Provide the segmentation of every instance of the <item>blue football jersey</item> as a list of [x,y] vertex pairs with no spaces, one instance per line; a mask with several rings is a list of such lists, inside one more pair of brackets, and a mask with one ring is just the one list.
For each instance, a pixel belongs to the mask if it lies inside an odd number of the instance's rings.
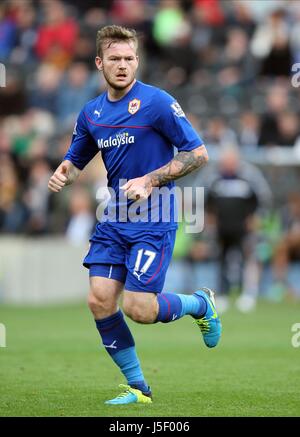
[[[162,189],[156,189],[146,201],[135,201],[125,198],[121,187],[127,180],[142,176],[168,163],[174,156],[174,146],[180,151],[191,151],[204,143],[193,128],[176,100],[171,95],[160,89],[137,81],[124,97],[117,101],[110,101],[106,92],[86,104],[79,115],[74,131],[71,145],[64,159],[71,161],[81,171],[100,150],[107,173],[108,185],[111,192],[111,198],[101,220],[109,222],[113,225],[130,229],[165,230],[177,228],[176,199],[174,195],[174,181],[170,182]],[[170,194],[168,200],[166,191]]]

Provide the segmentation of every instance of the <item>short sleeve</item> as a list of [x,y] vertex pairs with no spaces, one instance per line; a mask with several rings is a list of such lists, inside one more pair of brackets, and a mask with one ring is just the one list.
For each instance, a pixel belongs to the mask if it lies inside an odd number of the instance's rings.
[[151,109],[153,125],[153,128],[157,130],[169,140],[171,144],[175,146],[180,151],[190,151],[202,145],[203,141],[202,140],[186,117],[184,112],[178,102],[170,95],[164,91],[158,90]]
[[80,113],[74,128],[71,145],[67,153],[64,158],[64,160],[68,160],[72,162],[78,169],[82,170],[93,158],[97,154],[99,150],[94,140],[89,131],[87,126],[86,117],[83,109]]

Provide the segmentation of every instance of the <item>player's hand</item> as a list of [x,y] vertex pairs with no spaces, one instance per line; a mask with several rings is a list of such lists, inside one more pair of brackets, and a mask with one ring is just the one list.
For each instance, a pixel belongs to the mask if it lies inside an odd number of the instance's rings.
[[48,189],[53,192],[60,192],[65,185],[67,184],[68,180],[68,169],[66,164],[61,164],[54,173],[51,177],[48,184]]
[[141,201],[147,199],[150,195],[153,189],[150,177],[146,175],[145,176],[132,179],[130,179],[127,183],[120,187],[124,191],[124,195],[129,199],[135,200],[139,200]]

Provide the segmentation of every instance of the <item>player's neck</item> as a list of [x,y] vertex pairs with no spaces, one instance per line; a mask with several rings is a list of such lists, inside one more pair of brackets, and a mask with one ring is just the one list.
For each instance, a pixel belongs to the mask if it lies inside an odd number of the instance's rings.
[[134,81],[127,87],[123,89],[116,89],[108,85],[108,99],[111,101],[117,101],[119,100],[127,94],[132,88],[136,82],[136,79],[134,79]]

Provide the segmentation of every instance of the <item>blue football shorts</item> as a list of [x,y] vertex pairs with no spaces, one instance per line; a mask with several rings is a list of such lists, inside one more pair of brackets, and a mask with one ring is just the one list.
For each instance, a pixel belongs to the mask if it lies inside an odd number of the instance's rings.
[[125,284],[125,289],[129,291],[134,291],[158,293],[162,291],[164,285],[166,273],[171,260],[176,236],[176,229],[165,231],[129,230],[121,229],[108,223],[102,223],[97,225],[97,230],[90,241],[91,243],[90,248],[82,264],[88,268],[90,277],[95,276],[99,276],[117,280]]

